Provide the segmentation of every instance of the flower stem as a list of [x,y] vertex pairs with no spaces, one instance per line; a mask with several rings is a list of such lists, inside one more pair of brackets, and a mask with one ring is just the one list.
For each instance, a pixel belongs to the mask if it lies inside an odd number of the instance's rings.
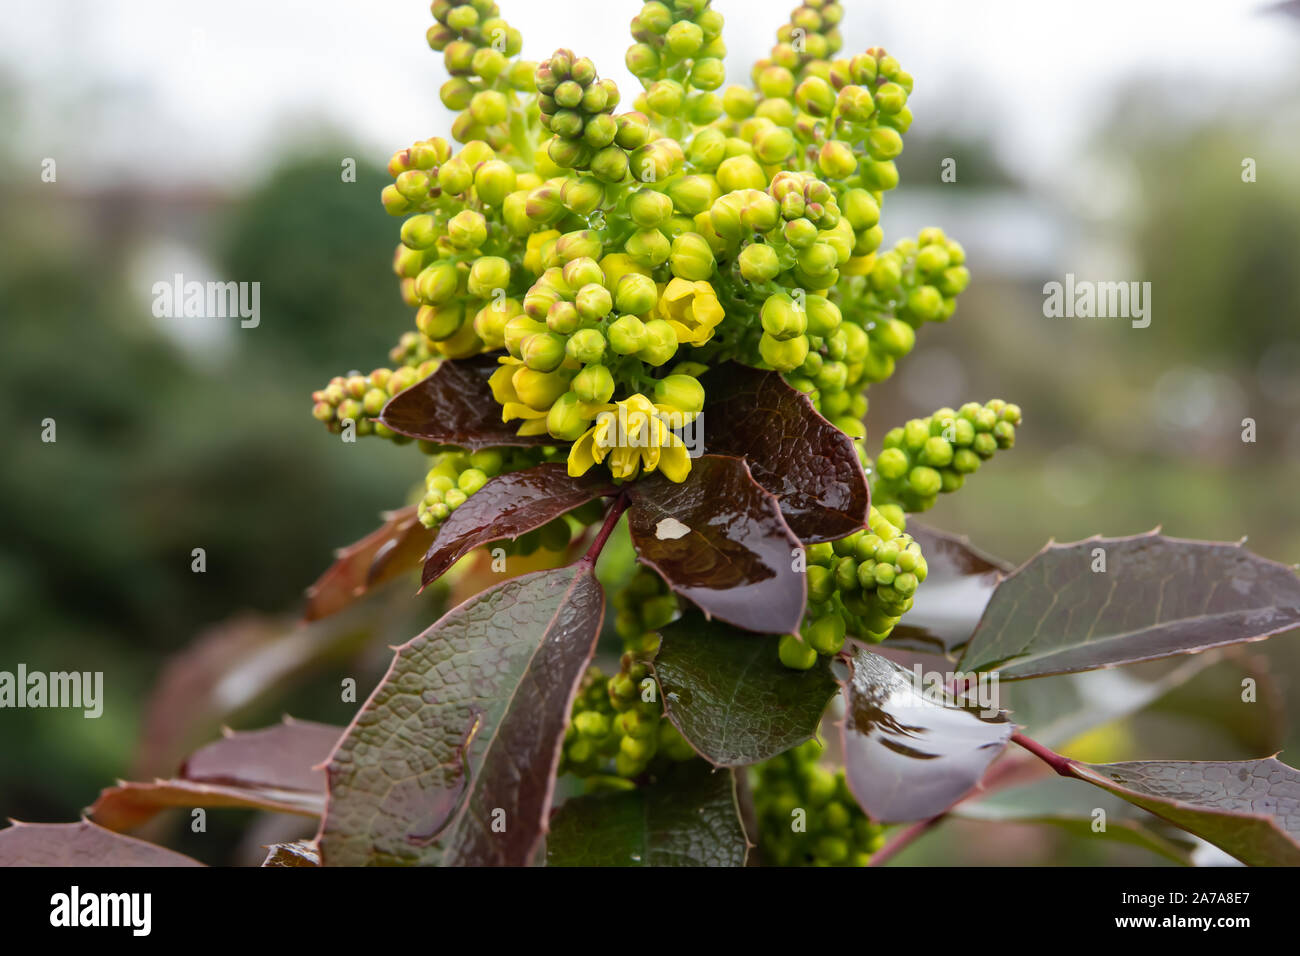
[[593,567],[608,539],[622,514],[630,504],[626,492],[620,492],[613,502],[604,519],[602,526],[581,561]]
[[1062,776],[1073,777],[1079,776],[1074,770],[1075,764],[1070,759],[1056,753],[1044,745],[1019,733],[1014,733],[1011,739],[1023,748],[1046,763],[1057,773]]

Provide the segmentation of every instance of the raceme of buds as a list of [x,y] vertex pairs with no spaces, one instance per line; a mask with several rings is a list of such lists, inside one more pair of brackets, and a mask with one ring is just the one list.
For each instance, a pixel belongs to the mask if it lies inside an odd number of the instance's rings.
[[[776,371],[852,442],[872,488],[867,527],[839,540],[807,546],[807,610],[798,632],[777,636],[774,652],[788,668],[803,670],[842,652],[848,640],[884,641],[910,606],[927,573],[926,558],[905,529],[907,513],[923,511],[1015,438],[1021,410],[1001,401],[941,410],[889,431],[874,461],[865,447],[869,387],[889,378],[932,324],[949,321],[970,279],[961,245],[934,227],[884,248],[883,209],[910,126],[913,77],[883,48],[843,53],[841,2],[804,0],[743,84],[725,85],[723,18],[707,0],[649,0],[634,14],[625,63],[642,88],[629,103],[590,59],[563,47],[536,61],[521,58],[525,42],[492,0],[434,0],[428,40],[447,70],[439,98],[455,115],[450,139],[422,139],[392,155],[380,204],[400,222],[392,268],[414,321],[389,354],[391,367],[335,378],[313,395],[313,415],[332,429],[404,440],[376,421],[386,403],[446,362],[487,356],[492,414],[524,436],[546,436],[546,446],[468,451],[419,443],[432,458],[414,501],[424,527],[435,528],[496,476],[543,462],[565,462],[570,476],[602,468],[619,484],[656,474],[681,483],[692,470],[680,427],[709,412],[705,373],[727,361]],[[694,753],[655,701],[642,696],[662,628],[678,615],[680,603],[656,574],[642,567],[613,598],[624,655],[616,675],[589,670],[573,706],[560,766],[596,786],[627,788]],[[811,742],[757,768],[755,798],[766,855],[786,864],[860,865],[881,839]],[[500,546],[510,554],[561,553],[602,514],[598,500]],[[817,809],[806,837],[790,838],[789,814],[795,806]]]

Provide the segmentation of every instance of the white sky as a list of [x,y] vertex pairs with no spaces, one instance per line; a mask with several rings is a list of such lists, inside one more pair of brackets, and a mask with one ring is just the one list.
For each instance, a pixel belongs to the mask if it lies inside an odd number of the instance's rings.
[[[219,4],[167,0],[1,0],[0,72],[17,76],[29,105],[8,150],[35,169],[45,155],[59,158],[59,180],[157,176],[235,186],[264,167],[265,151],[289,149],[303,130],[324,123],[352,137],[377,162],[412,140],[445,130],[449,121],[436,96],[446,74],[422,38],[432,16],[420,0],[224,0]],[[1096,0],[1067,3],[1048,0],[846,0],[845,52],[883,44],[919,79],[912,103],[918,129],[956,123],[995,133],[1005,156],[1033,178],[1049,178],[1072,159],[1075,146],[1110,106],[1115,89],[1141,75],[1186,80],[1188,110],[1208,109],[1234,98],[1292,95],[1300,40],[1300,20],[1260,14],[1257,0]],[[539,59],[561,44],[590,56],[630,97],[634,82],[622,66],[628,21],[640,5],[628,0],[500,0],[503,15],[524,33],[526,56]],[[793,0],[714,0],[726,18],[733,81],[743,79],[753,58],[766,50]]]

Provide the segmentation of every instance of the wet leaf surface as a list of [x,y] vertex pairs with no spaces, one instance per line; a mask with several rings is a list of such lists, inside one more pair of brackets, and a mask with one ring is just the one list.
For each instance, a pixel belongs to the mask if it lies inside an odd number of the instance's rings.
[[708,400],[702,416],[705,452],[745,458],[756,481],[779,498],[780,507],[792,531],[806,543],[836,540],[866,525],[869,502],[868,485],[852,439],[815,411],[809,398],[784,382],[778,372],[758,370],[731,361],[713,369],[701,378]]
[[806,575],[794,569],[794,553],[801,545],[783,519],[775,497],[759,486],[741,459],[706,454],[694,461],[689,477],[679,485],[656,473],[626,487],[632,504],[628,512],[629,530],[639,558],[660,573],[673,589],[710,615],[744,629],[767,634],[795,631],[802,619],[806,598]]
[[714,772],[700,761],[691,761],[675,766],[651,785],[618,794],[582,796],[568,801],[554,814],[547,842],[548,866],[744,867],[748,846],[740,815],[733,772],[725,770]]
[[262,865],[264,867],[320,867],[319,853],[314,843],[310,841],[296,841],[291,843],[274,844],[268,847],[268,855]]
[[1210,842],[1248,865],[1300,866],[1300,772],[1273,757],[1246,761],[1140,761],[1106,764],[1071,763],[1076,775]]
[[256,731],[231,734],[200,749],[184,765],[175,779],[146,782],[124,782],[103,791],[87,813],[98,823],[114,831],[133,830],[167,807],[232,807],[317,816],[324,810],[325,778],[322,766],[343,732],[341,727],[289,720],[280,725]]
[[603,619],[604,597],[588,563],[540,572],[507,581],[454,608],[424,633],[399,648],[389,672],[355,718],[333,754],[328,767],[329,793],[319,844],[326,865],[406,864],[525,865],[533,859],[544,833],[562,736],[578,681],[590,659]]
[[961,704],[917,681],[912,673],[885,658],[859,647],[852,657],[852,671],[844,685],[846,704],[843,739],[846,780],[862,808],[878,822],[922,821],[943,812],[974,789],[991,762],[1002,752],[1014,729],[1004,711],[983,712],[978,704]]
[[1006,564],[975,549],[965,537],[951,535],[909,520],[907,530],[920,544],[928,566],[928,575],[924,583],[916,592],[913,605],[888,638],[888,646],[952,656],[970,639],[999,581],[1010,569]]
[[339,612],[364,596],[372,590],[418,567],[433,538],[433,533],[419,524],[415,506],[410,506],[386,515],[385,524],[372,533],[339,551],[336,560],[307,591],[307,605],[304,611],[304,621],[315,621]]
[[[1127,538],[1095,538],[1071,544],[1049,546],[999,584],[961,660],[962,670],[999,670],[1003,679],[1018,679],[1092,669],[1198,651],[1227,644],[1260,639],[1300,626],[1300,580],[1290,568],[1254,555],[1238,545],[1167,538],[1155,533]],[[1106,571],[1092,570],[1104,556]]]
[[518,422],[506,423],[501,420],[502,408],[495,400],[488,385],[488,378],[499,366],[494,355],[485,355],[467,359],[445,360],[434,373],[391,399],[384,408],[378,420],[399,434],[474,451],[485,447],[543,445],[555,442],[549,435],[517,436]]
[[193,867],[204,865],[187,856],[141,840],[119,834],[84,820],[76,823],[43,824],[12,821],[9,827],[0,831],[0,867]]
[[441,524],[425,558],[422,585],[432,583],[461,558],[480,545],[504,538],[516,538],[598,497],[614,494],[617,490],[604,473],[593,470],[582,476],[570,477],[564,463],[546,463],[530,469],[503,474],[493,478],[469,498]]
[[827,704],[838,686],[824,657],[809,671],[794,671],[781,664],[777,652],[777,636],[742,631],[719,621],[709,621],[697,612],[692,611],[661,630],[662,641],[653,665],[669,718],[698,753],[717,766],[743,766],[769,759],[812,737]]

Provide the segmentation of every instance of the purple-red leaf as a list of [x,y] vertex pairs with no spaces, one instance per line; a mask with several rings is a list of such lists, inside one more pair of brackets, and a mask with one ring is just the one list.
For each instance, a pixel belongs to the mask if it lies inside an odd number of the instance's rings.
[[889,636],[888,647],[953,656],[971,637],[998,583],[1011,569],[1000,561],[973,548],[965,537],[955,536],[908,521],[907,530],[920,545],[928,566],[928,574],[923,585],[915,591],[914,604]]
[[1079,779],[1092,783],[1198,836],[1249,865],[1300,866],[1300,772],[1272,757],[1266,759],[1238,761],[1140,761],[1106,764],[1084,764],[1069,760],[1070,772]]
[[779,374],[731,362],[710,370],[701,380],[709,400],[702,416],[706,452],[745,458],[756,481],[779,498],[780,507],[792,531],[807,544],[839,539],[866,525],[869,502],[868,484],[853,440],[816,412],[807,396],[786,384]]
[[320,867],[319,851],[314,843],[310,841],[296,841],[289,843],[281,843],[268,846],[268,854],[261,866],[265,867]]
[[188,759],[175,779],[147,783],[125,782],[104,790],[87,813],[98,823],[114,831],[131,830],[150,820],[158,811],[172,806],[249,808],[319,817],[324,807],[325,777],[320,765],[326,760],[344,729],[321,724],[288,720],[280,725],[256,731],[231,734],[204,747]]
[[699,606],[706,614],[745,629],[765,633],[795,632],[801,622],[806,602],[806,577],[796,566],[794,555],[801,545],[784,520],[775,497],[758,485],[742,459],[707,454],[695,460],[686,481],[677,484],[656,473],[626,486],[631,503],[628,515],[631,538],[641,560],[659,572],[673,589]]
[[956,701],[939,688],[923,686],[909,671],[882,656],[859,648],[851,659],[851,675],[843,684],[846,706],[843,730],[844,761],[847,783],[865,812],[882,823],[924,820],[944,812],[974,788],[992,761],[1001,753],[1015,728],[1004,711]]
[[25,823],[14,820],[9,827],[0,832],[0,867],[193,867],[204,865],[187,856],[147,842],[113,832],[86,820],[77,823],[47,824]]
[[617,490],[603,473],[591,472],[579,477],[570,477],[564,463],[547,463],[525,470],[497,475],[470,497],[442,523],[426,555],[421,585],[431,584],[461,558],[480,545],[506,537],[514,538],[540,527],[597,497],[614,494]]
[[444,360],[434,373],[391,399],[383,409],[379,421],[399,434],[440,444],[458,446],[472,451],[493,446],[526,446],[554,443],[549,435],[520,436],[516,434],[518,423],[506,423],[501,420],[502,409],[493,396],[488,384],[489,376],[500,366],[492,354],[467,359]]
[[304,614],[305,621],[314,621],[336,613],[350,605],[374,588],[418,567],[433,537],[433,532],[423,527],[418,520],[415,506],[410,506],[388,514],[384,525],[365,537],[339,551],[336,560],[307,591],[308,602]]
[[1200,651],[1228,644],[1257,640],[1300,626],[1300,578],[1288,567],[1256,556],[1239,545],[1169,538],[1155,533],[1125,538],[1094,538],[1066,545],[1051,544],[999,584],[961,660],[962,671],[997,671],[1004,680],[1082,671]]
[[604,596],[588,561],[573,566],[537,572],[507,581],[466,601],[398,650],[387,675],[356,716],[327,765],[329,796],[318,844],[325,865],[410,864],[525,865],[532,861],[544,835],[564,730],[579,681],[591,657],[603,619]]

